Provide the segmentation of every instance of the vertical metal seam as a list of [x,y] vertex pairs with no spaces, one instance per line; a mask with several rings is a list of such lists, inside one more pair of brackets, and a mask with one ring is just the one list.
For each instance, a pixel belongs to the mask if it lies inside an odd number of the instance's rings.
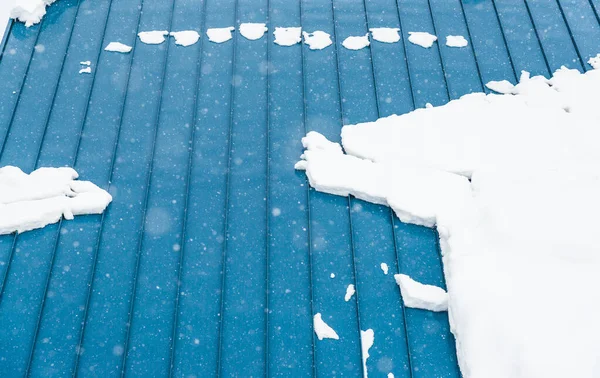
[[574,37],[574,35],[568,22],[562,6],[560,0],[556,0],[556,4],[557,4],[559,9],[570,38],[575,50],[583,71],[587,71],[588,70],[580,52]]
[[[544,59],[546,67],[548,71],[548,75],[552,75],[552,72],[544,47],[536,26],[535,21],[532,14],[527,0],[523,0],[528,16],[531,22],[532,27],[536,36],[540,50]],[[495,5],[495,0],[491,0],[494,2],[494,7]]]
[[[266,159],[265,212],[265,221],[266,223],[265,238],[265,309],[264,313],[265,319],[265,336],[264,340],[265,346],[265,377],[269,377],[270,367],[270,344],[269,340],[270,336],[269,328],[270,296],[270,240],[271,236],[270,225],[270,178],[270,133],[271,129],[270,120],[270,98],[271,94],[270,89],[271,64],[270,57],[270,45],[269,41],[271,33],[267,32],[265,40],[266,46],[266,124],[267,128],[266,137]],[[270,15],[271,5],[270,0],[266,0],[267,4],[266,24],[270,26]]]

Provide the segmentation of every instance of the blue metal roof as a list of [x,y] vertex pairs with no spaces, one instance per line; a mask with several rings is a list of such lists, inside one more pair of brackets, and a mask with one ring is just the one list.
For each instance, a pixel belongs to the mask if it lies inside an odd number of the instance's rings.
[[[41,24],[26,29],[22,23],[12,23],[0,56],[0,166],[15,165],[27,172],[41,166],[73,166],[83,178],[109,190],[115,199],[104,215],[85,216],[26,233],[0,236],[0,376],[246,376],[362,376],[359,330],[373,329],[376,337],[366,367],[373,378],[392,372],[398,377],[460,377],[447,314],[404,308],[392,275],[400,271],[426,283],[444,286],[435,230],[400,223],[387,207],[311,191],[303,174],[292,169],[302,151],[300,138],[312,129],[338,141],[341,126],[406,112],[429,103],[438,105],[470,92],[484,90],[485,81],[517,78],[521,70],[546,75],[563,65],[586,70],[588,58],[600,52],[599,0],[332,0],[111,0],[60,0],[50,7]],[[148,30],[198,30],[235,25],[241,22],[267,22],[271,31],[276,26],[302,26],[306,31],[323,30],[332,35],[335,45],[315,52],[304,46],[275,46],[273,36],[249,42],[236,32],[232,41],[216,45],[203,38],[191,47],[180,47],[171,39],[160,45],[139,44],[136,33]],[[352,52],[340,46],[345,36],[366,34],[369,27],[399,27],[403,38],[398,44],[371,43],[370,48]],[[340,340],[317,341],[312,329],[312,315],[318,312],[340,334]],[[441,38],[430,50],[405,42],[408,31],[429,31]],[[444,36],[459,34],[470,40],[469,48],[455,49],[444,46]],[[111,40],[134,46],[130,55],[102,51]],[[358,293],[348,302],[343,301],[346,285],[355,283]],[[92,61],[90,76],[77,74],[84,60]],[[386,277],[379,266],[383,261],[391,267]]]

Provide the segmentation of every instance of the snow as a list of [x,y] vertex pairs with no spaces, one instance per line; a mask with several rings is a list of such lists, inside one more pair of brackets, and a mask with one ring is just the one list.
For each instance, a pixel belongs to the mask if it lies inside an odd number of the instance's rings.
[[165,30],[155,30],[153,31],[147,31],[139,32],[138,35],[140,41],[146,44],[160,44],[164,42],[166,40],[165,37],[169,35],[169,32]]
[[368,358],[370,357],[369,352],[370,348],[374,345],[374,333],[373,329],[368,329],[365,331],[361,330],[360,335],[361,333],[361,345],[363,372],[363,377],[368,378],[367,363]]
[[385,275],[387,275],[389,270],[389,268],[387,264],[385,263],[381,263],[380,266],[381,269]]
[[349,284],[347,287],[345,296],[344,298],[346,302],[350,301],[350,300],[355,293],[355,287],[353,284]]
[[88,66],[88,67],[83,68],[79,70],[79,74],[85,73],[89,74],[93,71],[91,71],[91,67]]
[[600,69],[600,54],[597,54],[596,56],[589,59],[588,62],[594,69]]
[[385,43],[397,43],[400,39],[399,28],[369,28],[370,31],[374,40]]
[[169,35],[175,38],[176,45],[184,46],[185,47],[190,46],[198,42],[200,35],[197,31],[191,30],[186,30],[182,31],[170,32]]
[[17,167],[11,166],[0,167],[0,235],[16,232],[20,233],[31,230],[44,227],[49,224],[56,223],[63,217],[70,220],[76,215],[93,214],[101,214],[112,200],[110,194],[88,181],[77,181],[78,173],[70,168],[41,168],[27,174]]
[[335,330],[325,323],[322,319],[321,313],[317,313],[313,319],[313,325],[315,333],[320,341],[326,338],[331,339],[339,340],[339,337]]
[[468,46],[468,42],[463,36],[459,35],[450,35],[446,36],[446,46],[451,47],[457,47],[459,48]]
[[275,43],[281,46],[291,46],[301,42],[301,27],[276,27],[273,33],[275,38],[274,43]]
[[119,42],[110,42],[105,48],[104,50],[107,51],[125,53],[129,53],[132,49],[132,47]]
[[209,41],[216,43],[223,43],[232,39],[232,32],[236,29],[232,26],[228,27],[220,28],[211,28],[206,31]]
[[[7,5],[10,9],[10,17],[14,19],[25,23],[26,27],[29,27],[40,22],[46,13],[46,8],[57,0],[3,0],[6,1],[12,2],[12,5]],[[5,27],[0,26],[3,30]]]
[[408,114],[383,118],[373,122],[342,127],[343,154],[335,144],[313,135],[305,137],[302,164],[310,183],[316,190],[339,195],[351,195],[371,202],[390,206],[402,221],[437,228],[448,294],[448,313],[452,332],[455,336],[458,359],[463,377],[600,377],[600,290],[600,248],[596,237],[600,224],[600,164],[600,114],[597,103],[600,90],[600,69],[584,73],[562,68],[549,79],[524,73],[510,94],[470,94],[441,106],[416,110]]
[[87,60],[89,61],[82,61],[81,60],[80,65],[84,65],[89,66],[91,65],[91,61]]
[[403,274],[396,274],[394,277],[400,289],[404,304],[406,307],[415,308],[438,312],[443,311],[447,311],[448,307],[448,295],[446,291],[439,287],[431,285],[427,285],[417,282],[407,275]]
[[264,33],[268,30],[265,23],[243,23],[239,26],[239,30],[242,36],[249,40],[257,40],[263,37]]
[[500,81],[491,81],[486,84],[486,87],[491,90],[501,94],[512,94],[513,91],[515,86],[513,84],[506,80],[502,80]]
[[342,43],[342,45],[346,48],[350,50],[359,50],[366,47],[370,45],[368,34],[367,34],[363,36],[351,36],[346,38]]
[[428,48],[432,47],[434,42],[437,41],[437,37],[427,32],[409,32],[408,40],[412,43],[421,47]]
[[304,39],[304,43],[308,45],[311,50],[321,50],[329,46],[333,43],[330,34],[323,31],[318,30],[311,33],[303,32]]
[[333,273],[331,273],[330,276],[331,279],[335,278],[335,274]]

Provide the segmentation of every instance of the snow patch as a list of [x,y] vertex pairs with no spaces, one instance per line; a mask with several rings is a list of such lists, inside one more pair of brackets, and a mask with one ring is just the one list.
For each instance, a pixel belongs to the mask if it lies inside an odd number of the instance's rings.
[[368,36],[368,32],[366,35],[362,36],[351,36],[346,38],[342,43],[342,45],[346,48],[350,50],[359,50],[364,48],[370,45],[369,37]]
[[200,38],[200,34],[196,31],[192,30],[186,30],[184,31],[169,32],[169,35],[175,38],[175,44],[186,47],[197,43]]
[[209,41],[216,43],[223,43],[232,39],[232,33],[235,29],[232,25],[231,27],[217,28],[211,28],[206,31]]
[[344,298],[346,302],[350,301],[350,300],[355,293],[355,287],[353,284],[349,284],[347,287],[346,291],[345,298]]
[[87,60],[89,61],[82,61],[81,60],[80,65],[84,65],[89,66],[91,65],[91,61]]
[[82,73],[91,74],[92,70],[91,72],[91,67],[88,66],[88,67],[83,68],[79,70],[79,74],[84,74]]
[[[10,11],[10,17],[14,19],[25,23],[26,27],[29,27],[40,22],[46,13],[46,7],[49,6],[57,0],[13,0],[14,2]],[[0,28],[4,28],[2,25]]]
[[311,33],[303,32],[304,39],[304,43],[308,45],[311,50],[321,50],[329,46],[333,43],[329,34],[323,31],[318,30]]
[[489,89],[495,92],[502,94],[512,94],[515,87],[513,84],[506,80],[502,80],[500,81],[492,81],[488,82],[485,86]]
[[598,54],[594,57],[591,57],[588,61],[589,64],[595,69],[600,69],[600,54]]
[[56,223],[63,217],[69,220],[78,215],[102,213],[112,200],[110,194],[88,181],[77,181],[78,173],[71,168],[40,168],[29,174],[24,173],[20,168],[12,166],[0,167],[0,235],[16,232],[20,233],[31,230],[44,227],[49,224]]
[[463,36],[459,35],[450,35],[446,36],[446,46],[451,47],[457,47],[459,48],[468,46],[468,42]]
[[380,266],[381,269],[385,275],[387,275],[389,270],[389,268],[387,264],[385,263],[381,263]]
[[265,23],[243,23],[239,26],[239,30],[242,36],[249,40],[258,40],[263,37],[264,33],[268,30]]
[[339,340],[339,337],[335,330],[325,323],[322,319],[321,313],[317,313],[313,319],[313,325],[315,333],[320,341],[326,338],[331,339]]
[[165,30],[155,30],[153,31],[149,31],[139,32],[138,35],[140,41],[146,44],[160,44],[164,42],[166,40],[165,37],[169,35],[169,32]]
[[361,350],[362,354],[363,376],[364,378],[368,378],[367,361],[370,356],[369,353],[370,348],[374,345],[374,333],[373,329],[369,329],[365,331],[361,330],[360,335],[361,333]]
[[404,304],[406,307],[415,308],[438,312],[443,311],[447,311],[448,307],[448,295],[446,291],[439,287],[431,285],[426,285],[413,280],[412,278],[404,274],[396,274],[394,277],[400,289]]
[[432,47],[434,42],[437,41],[437,37],[427,32],[409,32],[408,40],[412,43],[421,47],[428,48]]
[[119,42],[111,42],[104,48],[106,49],[103,50],[112,52],[129,53],[132,49],[132,47]]
[[374,40],[385,43],[397,43],[400,39],[399,28],[371,28],[370,31]]
[[274,43],[275,43],[281,46],[291,46],[301,42],[301,27],[276,27],[273,33],[275,38]]

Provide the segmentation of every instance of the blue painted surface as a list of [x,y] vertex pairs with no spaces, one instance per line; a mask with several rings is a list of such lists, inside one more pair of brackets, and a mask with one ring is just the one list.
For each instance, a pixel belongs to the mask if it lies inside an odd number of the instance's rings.
[[[561,66],[589,69],[586,60],[600,51],[600,29],[597,0],[401,0],[173,0],[59,0],[39,25],[28,28],[14,22],[0,51],[0,165],[13,164],[29,172],[39,166],[73,166],[84,178],[110,190],[115,199],[104,215],[85,216],[20,235],[0,236],[0,376],[278,376],[362,376],[359,330],[374,329],[376,339],[366,366],[370,376],[423,377],[459,377],[454,345],[446,314],[404,308],[392,274],[404,272],[428,284],[445,285],[434,230],[400,223],[387,208],[309,190],[304,175],[291,169],[302,151],[300,138],[313,129],[337,141],[342,125],[407,112],[430,103],[437,105],[481,89],[487,80],[516,80],[522,70],[545,75]],[[252,42],[235,33],[233,40],[217,45],[203,38],[191,47],[176,46],[173,39],[157,46],[138,43],[136,32],[155,29],[194,30],[235,25],[241,22],[266,22],[270,26],[303,26],[305,31],[324,30],[334,38],[334,46],[316,52],[301,44],[286,48],[273,43],[272,33]],[[361,51],[348,51],[340,45],[348,35],[363,35],[372,27],[400,27],[402,40],[394,45],[375,42]],[[340,340],[317,340],[312,329],[312,315],[317,313],[340,334]],[[406,42],[409,31],[435,32],[441,40],[428,50]],[[133,45],[131,54],[109,53],[101,49],[111,40]],[[464,35],[471,45],[453,50],[442,43],[448,34]],[[92,75],[78,75],[82,60],[92,60]],[[358,293],[347,303],[343,299],[348,284],[355,284]],[[391,269],[386,277],[378,266],[384,261]]]

